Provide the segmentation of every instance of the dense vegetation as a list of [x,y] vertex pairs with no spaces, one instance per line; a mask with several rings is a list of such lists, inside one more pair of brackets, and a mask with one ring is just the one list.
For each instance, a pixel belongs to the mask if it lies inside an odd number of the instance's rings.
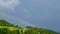
[[19,26],[11,24],[5,20],[0,20],[0,34],[59,34],[59,33],[49,30],[41,28],[36,27],[28,26],[26,28]]

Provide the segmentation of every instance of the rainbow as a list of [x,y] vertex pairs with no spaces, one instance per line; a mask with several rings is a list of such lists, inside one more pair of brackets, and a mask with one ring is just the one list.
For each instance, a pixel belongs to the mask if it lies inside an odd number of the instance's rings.
[[28,24],[28,26],[30,26],[39,27],[37,26],[32,24],[32,23],[25,20],[19,17],[19,18],[15,16],[13,16],[9,14],[2,12],[1,11],[0,15],[4,16],[11,17],[19,21],[23,21],[21,22],[24,23]]

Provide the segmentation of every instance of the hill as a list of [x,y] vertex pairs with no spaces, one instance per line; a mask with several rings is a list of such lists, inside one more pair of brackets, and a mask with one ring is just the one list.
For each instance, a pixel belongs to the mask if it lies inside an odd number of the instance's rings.
[[21,26],[15,25],[10,23],[5,20],[0,19],[0,34],[59,34],[59,33],[49,30],[45,29],[32,26],[23,27]]
[[41,33],[39,34],[60,34],[60,33],[58,33],[54,31],[42,28],[36,27],[28,26],[25,28],[31,29],[29,30],[33,30],[39,32]]
[[14,26],[14,25],[10,23],[5,20],[0,19],[0,26]]

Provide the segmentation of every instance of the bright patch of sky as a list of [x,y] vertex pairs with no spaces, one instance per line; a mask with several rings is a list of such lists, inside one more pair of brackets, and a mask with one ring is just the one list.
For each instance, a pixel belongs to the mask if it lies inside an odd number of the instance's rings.
[[20,4],[19,0],[0,0],[0,10],[1,8],[5,8],[9,9],[14,10],[16,6],[18,6]]

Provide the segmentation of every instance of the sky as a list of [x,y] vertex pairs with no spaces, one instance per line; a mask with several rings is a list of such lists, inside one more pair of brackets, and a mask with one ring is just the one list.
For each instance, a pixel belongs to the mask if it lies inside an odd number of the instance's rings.
[[25,27],[26,26],[30,25],[39,27],[52,30],[58,32],[60,32],[60,26],[59,28],[60,24],[60,0],[0,0],[0,19],[4,19],[14,24],[20,25]]

